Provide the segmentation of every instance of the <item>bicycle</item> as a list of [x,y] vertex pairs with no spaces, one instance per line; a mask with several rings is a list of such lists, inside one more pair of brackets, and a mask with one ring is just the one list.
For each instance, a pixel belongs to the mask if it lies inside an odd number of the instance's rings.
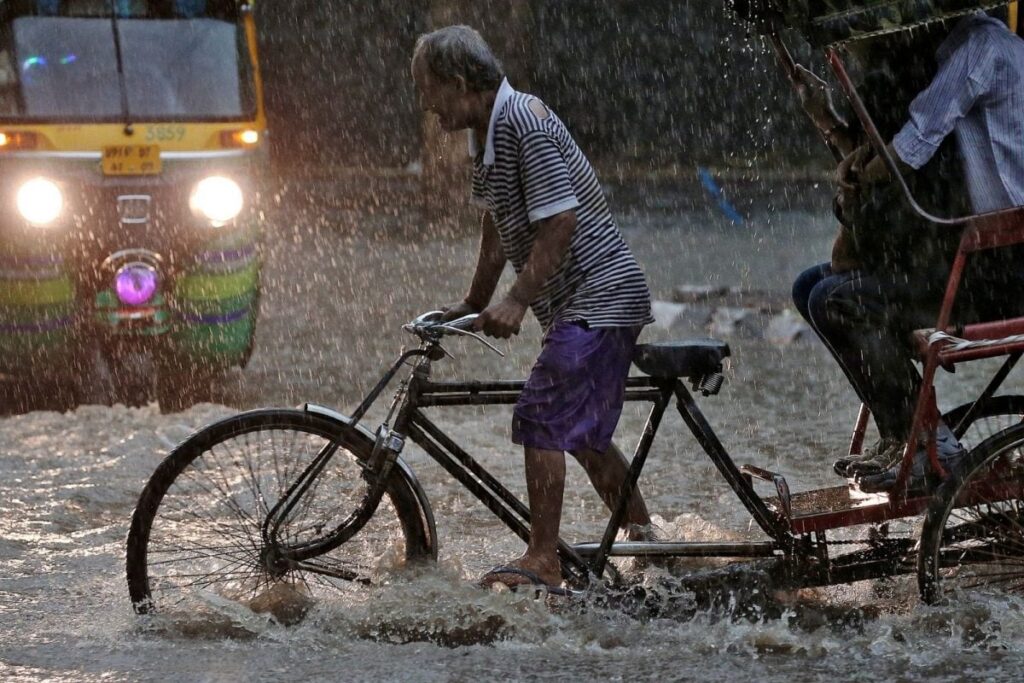
[[[468,329],[474,315],[447,324],[433,311],[403,326],[420,341],[418,347],[404,351],[349,417],[312,403],[297,409],[263,409],[235,415],[200,430],[174,449],[157,468],[139,498],[127,542],[127,579],[132,604],[140,614],[227,598],[247,604],[277,583],[298,585],[310,598],[347,593],[375,584],[381,566],[432,562],[437,558],[439,543],[430,502],[410,467],[399,457],[407,440],[412,440],[524,541],[529,539],[529,509],[422,412],[433,407],[515,404],[524,381],[435,382],[430,379],[431,365],[448,355],[441,342],[448,336],[468,336],[498,350]],[[566,583],[579,591],[602,580],[621,585],[623,578],[609,558],[625,556],[759,558],[772,560],[777,581],[790,587],[824,585],[909,573],[915,554],[914,539],[884,537],[870,525],[924,512],[930,498],[909,498],[893,509],[883,496],[868,504],[842,486],[791,495],[783,476],[752,466],[738,467],[730,458],[685,385],[707,397],[723,388],[723,363],[730,353],[728,344],[711,339],[639,345],[634,362],[647,375],[628,378],[625,400],[653,403],[616,504],[600,541],[558,545]],[[767,538],[763,540],[708,542],[615,542],[630,491],[634,491],[665,411],[673,400],[691,431]],[[991,420],[1021,422],[1024,396],[991,396],[959,407],[944,415],[960,438]],[[827,531],[857,525],[871,526],[860,550],[830,558]],[[409,367],[378,430],[371,433],[360,422],[403,367]],[[1001,431],[978,447],[986,452],[1024,441],[1024,426]],[[775,497],[763,498],[754,490],[755,479],[773,484]]]

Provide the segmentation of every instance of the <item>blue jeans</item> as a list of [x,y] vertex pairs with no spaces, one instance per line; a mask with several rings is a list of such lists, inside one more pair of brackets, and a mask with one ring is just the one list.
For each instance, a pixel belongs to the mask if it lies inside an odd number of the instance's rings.
[[830,264],[821,264],[804,271],[794,283],[792,294],[795,306],[832,354],[859,397],[872,410],[880,435],[884,437],[905,438],[910,425],[920,385],[920,377],[913,362],[915,358],[909,336],[914,329],[935,324],[938,303],[934,301],[915,301],[907,290],[863,271],[832,272]]
[[[937,285],[930,286],[908,274],[877,275],[861,270],[833,274],[830,264],[821,264],[804,271],[795,281],[792,294],[795,306],[833,355],[860,398],[871,409],[881,437],[907,438],[922,378],[913,364],[918,355],[912,345],[911,334],[915,329],[934,327],[944,291]],[[956,299],[952,319],[959,324],[1024,316],[1024,274],[994,269],[987,277],[983,274],[965,278]]]

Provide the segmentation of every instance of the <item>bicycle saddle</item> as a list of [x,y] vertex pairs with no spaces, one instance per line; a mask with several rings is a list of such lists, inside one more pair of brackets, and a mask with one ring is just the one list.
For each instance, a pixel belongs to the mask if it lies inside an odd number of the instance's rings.
[[731,354],[727,343],[714,339],[706,338],[637,345],[634,355],[633,362],[641,371],[651,376],[667,378],[682,377],[690,379],[699,379],[721,370],[722,361]]

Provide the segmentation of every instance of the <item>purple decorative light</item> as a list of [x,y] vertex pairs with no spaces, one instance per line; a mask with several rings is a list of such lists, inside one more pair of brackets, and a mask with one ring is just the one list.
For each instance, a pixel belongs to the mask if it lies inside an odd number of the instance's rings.
[[124,266],[118,270],[115,276],[114,287],[119,300],[125,304],[135,306],[147,303],[155,294],[158,284],[158,274],[154,268],[144,263],[133,263]]

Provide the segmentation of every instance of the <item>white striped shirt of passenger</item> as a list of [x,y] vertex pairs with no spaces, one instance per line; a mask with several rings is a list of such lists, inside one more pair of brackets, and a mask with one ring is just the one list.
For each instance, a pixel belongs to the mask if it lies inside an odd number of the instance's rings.
[[589,328],[641,326],[653,322],[649,292],[643,271],[623,239],[611,215],[594,170],[558,117],[538,98],[514,90],[504,79],[496,96],[483,149],[470,130],[470,152],[473,157],[472,203],[491,212],[504,253],[518,274],[524,269],[537,236],[538,222],[574,209],[577,222],[566,256],[530,306],[545,331],[556,321],[585,323]]
[[910,120],[893,140],[893,148],[901,159],[913,168],[920,168],[932,157],[945,137],[954,130],[973,209],[980,213],[1024,205],[1024,40],[1012,33],[1003,22],[978,12],[961,19],[937,51],[939,70],[930,85],[915,98],[910,107]]

